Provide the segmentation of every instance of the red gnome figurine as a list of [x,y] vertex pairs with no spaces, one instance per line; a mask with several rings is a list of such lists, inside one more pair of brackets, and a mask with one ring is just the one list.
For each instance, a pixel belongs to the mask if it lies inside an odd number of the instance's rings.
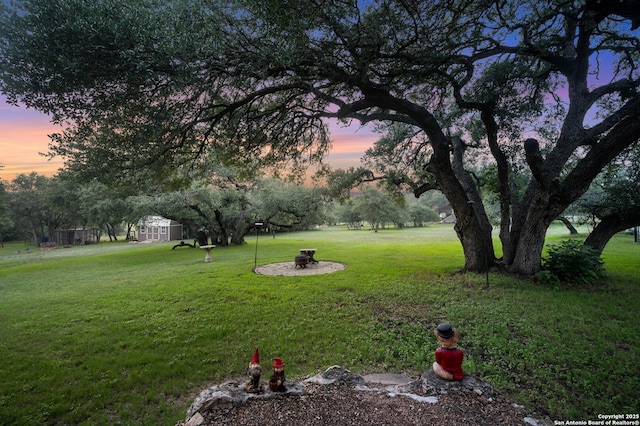
[[257,347],[249,364],[247,375],[251,378],[249,382],[246,387],[246,391],[250,393],[259,393],[263,390],[260,384],[261,372],[262,372],[259,359],[259,351]]
[[464,355],[462,351],[456,348],[458,337],[458,330],[453,330],[450,324],[446,323],[439,326],[433,331],[441,347],[436,350],[435,355],[436,360],[433,365],[433,369],[436,374],[443,379],[448,380],[454,380],[458,381],[463,379],[464,374],[462,368],[462,363]]
[[273,374],[269,381],[269,387],[271,391],[285,392],[286,388],[284,384],[285,381],[284,364],[280,358],[274,358],[273,369]]

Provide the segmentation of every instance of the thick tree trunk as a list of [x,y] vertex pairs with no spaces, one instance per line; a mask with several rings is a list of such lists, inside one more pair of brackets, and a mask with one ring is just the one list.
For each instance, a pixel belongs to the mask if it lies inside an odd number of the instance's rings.
[[189,234],[194,236],[194,241],[198,243],[199,246],[207,245],[209,244],[208,239],[206,232],[202,231],[193,221],[182,219],[182,224],[186,226],[189,232]]
[[36,247],[40,247],[40,243],[37,231],[35,224],[32,223],[34,222],[30,222],[31,228],[32,229],[31,231],[33,239],[34,244]]
[[559,184],[553,180],[556,174],[550,172],[540,151],[538,141],[534,139],[527,139],[524,143],[525,158],[531,170],[532,178],[520,202],[514,210],[508,248],[503,246],[505,267],[512,273],[522,275],[534,275],[540,271],[544,244],[547,231],[550,225],[562,212],[571,201],[568,197],[559,196]]
[[[216,222],[220,230],[220,235],[218,238],[216,235],[216,239],[219,245],[225,247],[229,245],[229,239],[227,229],[225,228],[222,216],[220,209],[215,209],[214,214]],[[211,228],[210,232],[213,237],[215,226],[212,222],[209,226]]]
[[638,225],[640,222],[640,211],[634,215],[636,216],[626,217],[622,217],[617,215],[613,215],[602,218],[602,219],[590,234],[585,241],[584,244],[592,247],[600,255],[608,242],[615,234]]
[[108,236],[109,236],[110,241],[117,241],[116,229],[116,225],[115,224],[109,223],[107,222],[106,224]]
[[451,159],[451,168],[457,180],[457,184],[442,178],[444,193],[450,195],[450,202],[456,216],[455,230],[462,244],[465,257],[465,263],[464,270],[478,272],[487,272],[495,262],[495,255],[492,238],[492,227],[488,218],[476,185],[468,171],[464,168],[463,157],[465,148],[460,138],[454,137],[450,139],[453,152]]
[[464,270],[474,272],[487,272],[495,263],[495,253],[492,238],[492,228],[484,212],[484,207],[479,197],[472,196],[473,200],[469,200],[465,192],[459,193],[459,181],[452,181],[453,185],[448,185],[451,181],[443,179],[441,185],[442,191],[449,200],[456,219],[455,230],[462,245],[465,259]]
[[244,244],[245,240],[243,235],[240,233],[235,233],[235,232],[231,234],[231,244],[234,245],[240,245]]
[[128,240],[126,241],[133,239],[132,233],[133,223],[131,223],[127,222],[126,227],[127,228],[125,240]]
[[463,270],[473,272],[487,272],[495,263],[495,254],[492,237],[492,227],[485,213],[484,207],[478,194],[472,191],[469,195],[461,188],[460,183],[457,179],[451,179],[453,175],[440,180],[440,188],[449,201],[456,218],[456,222],[454,228],[463,248],[465,262]]
[[540,221],[526,223],[519,236],[515,245],[515,251],[510,265],[507,265],[507,269],[513,273],[523,275],[533,275],[540,271],[542,258],[542,250],[544,246],[545,238],[548,227],[549,226]]
[[248,231],[246,222],[244,216],[244,210],[238,219],[235,224],[235,226],[231,233],[231,245],[240,245],[244,244],[245,240],[245,236]]
[[563,216],[560,216],[556,219],[562,222],[567,228],[569,231],[571,235],[577,235],[578,233],[577,229],[575,228],[567,218]]
[[249,231],[246,218],[245,216],[246,210],[243,205],[235,224],[234,228],[231,233],[231,245],[242,245],[245,241],[245,237]]
[[457,220],[454,228],[462,245],[465,258],[464,271],[484,272],[488,271],[495,262],[495,255],[491,235],[491,228],[487,229],[483,227],[475,221],[466,219],[468,220]]
[[209,245],[208,237],[205,231],[200,230],[195,233],[195,239],[197,242],[199,246]]
[[532,181],[526,191],[522,202],[514,212],[510,237],[511,244],[509,251],[504,254],[505,267],[512,273],[522,275],[533,275],[539,272],[541,268],[542,254],[547,230],[554,217],[549,220],[550,201],[551,197],[550,189],[541,187],[536,181]]

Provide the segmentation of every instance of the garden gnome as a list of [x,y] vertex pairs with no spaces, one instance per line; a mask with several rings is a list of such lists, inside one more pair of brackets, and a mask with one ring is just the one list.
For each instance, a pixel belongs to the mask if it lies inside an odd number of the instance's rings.
[[259,352],[258,348],[256,348],[253,355],[248,367],[247,374],[250,378],[250,382],[246,385],[246,391],[250,393],[260,393],[262,390],[260,383],[261,373],[262,372],[259,359]]
[[285,380],[284,364],[280,358],[274,358],[273,369],[273,374],[269,381],[269,388],[273,391],[283,392],[287,390],[284,384]]
[[433,365],[433,369],[436,374],[443,379],[448,380],[463,380],[463,375],[462,364],[464,353],[456,347],[458,339],[458,330],[453,330],[450,324],[446,323],[439,326],[433,331],[441,347],[436,350],[435,355],[436,360]]

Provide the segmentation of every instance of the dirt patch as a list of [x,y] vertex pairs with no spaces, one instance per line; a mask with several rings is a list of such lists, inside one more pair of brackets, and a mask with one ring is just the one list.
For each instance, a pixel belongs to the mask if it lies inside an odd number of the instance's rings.
[[254,271],[256,274],[280,276],[300,276],[324,274],[345,270],[347,266],[341,263],[324,261],[320,261],[316,263],[310,263],[305,266],[307,267],[296,267],[295,262],[291,261],[292,262],[286,262],[270,264],[256,267]]

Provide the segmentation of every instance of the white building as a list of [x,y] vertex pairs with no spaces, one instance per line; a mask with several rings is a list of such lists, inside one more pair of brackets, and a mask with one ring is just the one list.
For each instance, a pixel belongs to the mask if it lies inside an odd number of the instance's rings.
[[139,221],[138,226],[138,241],[162,241],[179,240],[183,239],[183,228],[181,224],[175,221],[158,216],[147,216]]

